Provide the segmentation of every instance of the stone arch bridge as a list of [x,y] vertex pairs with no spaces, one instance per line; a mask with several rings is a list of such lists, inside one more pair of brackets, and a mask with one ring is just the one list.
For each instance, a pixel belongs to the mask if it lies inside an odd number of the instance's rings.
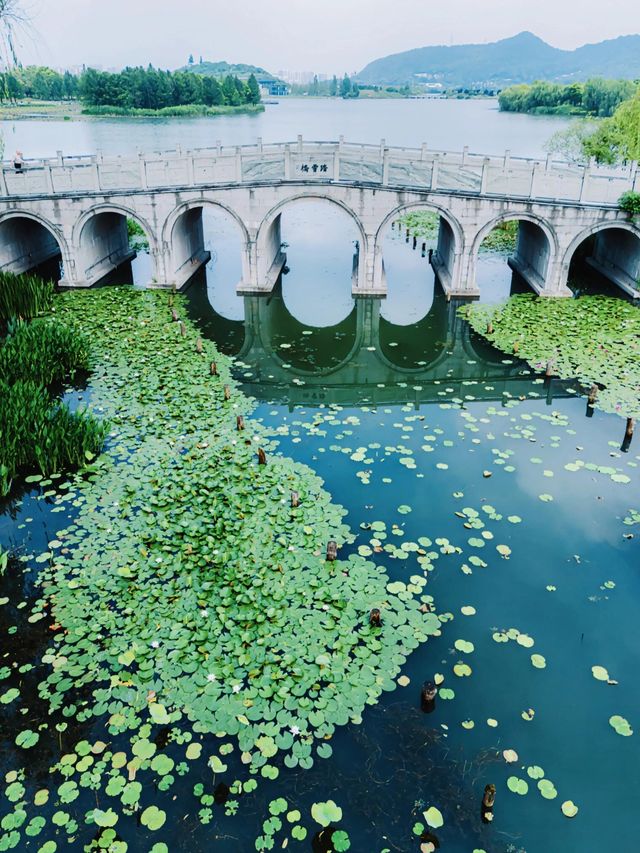
[[629,293],[636,295],[640,276],[640,230],[617,205],[623,192],[640,189],[640,174],[637,163],[617,169],[575,166],[551,160],[535,161],[510,156],[487,157],[464,151],[458,153],[388,147],[383,140],[380,145],[308,142],[299,137],[295,143],[206,149],[112,157],[98,155],[26,161],[21,170],[6,162],[0,172],[0,270],[23,272],[61,255],[66,286],[85,287],[95,284],[135,254],[128,241],[127,219],[137,220],[148,236],[152,266],[150,286],[181,288],[209,258],[204,242],[203,211],[209,207],[224,211],[235,221],[242,237],[242,276],[238,292],[258,294],[271,292],[285,264],[280,219],[285,208],[301,199],[322,199],[341,207],[354,223],[359,235],[353,269],[353,295],[383,296],[387,292],[382,244],[389,225],[406,211],[423,208],[440,215],[438,242],[431,259],[445,291],[453,297],[479,296],[476,275],[478,251],[483,238],[498,224],[514,219],[520,222],[517,250],[509,262],[538,294],[568,297],[568,272],[575,251],[591,236],[589,262],[602,274]]

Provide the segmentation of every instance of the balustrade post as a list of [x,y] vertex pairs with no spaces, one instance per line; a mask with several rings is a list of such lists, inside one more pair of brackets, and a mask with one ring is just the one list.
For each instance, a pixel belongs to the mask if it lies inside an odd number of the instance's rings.
[[148,189],[148,182],[146,157],[141,151],[138,156],[139,156],[139,166],[141,186],[144,190]]
[[583,174],[581,187],[580,194],[580,202],[586,202],[589,186],[589,182],[591,171],[591,163],[583,168]]
[[490,158],[485,157],[483,161],[480,194],[486,194],[488,188],[489,174]]
[[431,180],[431,186],[430,188],[432,191],[437,189],[438,185],[439,171],[439,155],[435,155],[433,160]]
[[505,172],[509,170],[511,163],[511,150],[507,149],[505,152],[504,156],[503,167],[505,171]]
[[539,169],[541,164],[536,161],[533,165],[531,175],[531,181],[529,194],[529,198],[534,198],[536,191],[536,182]]
[[382,171],[382,185],[387,186],[389,183],[389,164],[390,152],[388,147],[383,150]]
[[262,137],[258,137],[257,142],[257,147],[258,153],[261,157],[263,154],[263,139]]
[[189,186],[193,186],[195,183],[195,171],[194,158],[192,153],[188,151],[187,156],[187,177]]
[[235,153],[235,178],[236,182],[241,183],[242,181],[242,152],[240,146],[236,146]]
[[421,160],[423,161],[427,159],[428,145],[426,142],[423,142],[421,146]]
[[285,171],[285,180],[291,180],[292,176],[292,164],[291,149],[288,143],[285,147],[284,161]]
[[54,189],[52,172],[51,165],[48,161],[44,165],[45,185],[46,183],[47,192],[52,195],[53,195],[55,191]]
[[630,177],[630,182],[632,191],[636,192],[640,191],[640,174],[639,165],[637,161],[633,161],[632,165]]
[[298,154],[302,156],[303,150],[303,138],[301,134],[297,134],[297,146]]
[[461,164],[462,168],[465,168],[467,164],[467,161],[469,153],[469,146],[464,146],[462,154],[462,162]]
[[101,189],[100,168],[99,164],[97,160],[97,156],[91,156],[92,165],[93,176],[94,190],[99,193]]
[[8,196],[8,189],[6,181],[5,171],[4,167],[0,162],[0,194],[4,196]]
[[338,146],[334,151],[333,164],[333,180],[336,182],[340,180],[340,150]]
[[64,162],[63,153],[60,149],[56,151],[57,164],[60,168],[64,166]]

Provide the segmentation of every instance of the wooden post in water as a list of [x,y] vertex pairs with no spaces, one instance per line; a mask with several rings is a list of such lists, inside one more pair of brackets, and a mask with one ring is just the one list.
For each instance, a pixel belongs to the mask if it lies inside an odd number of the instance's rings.
[[175,309],[173,308],[172,307],[171,313],[173,322],[177,322],[179,319],[179,317]]
[[210,363],[210,375],[213,376],[218,376],[219,374],[218,375],[217,365],[215,361]]
[[258,464],[261,465],[265,465],[267,464],[267,460],[265,451],[261,448],[259,448],[258,453]]
[[326,558],[327,562],[333,562],[337,560],[337,545],[336,541],[332,540],[328,542],[327,547]]
[[200,337],[197,339],[196,346],[196,350],[199,354],[203,352],[203,345],[202,340]]
[[245,429],[245,425],[244,418],[242,415],[238,415],[237,418],[237,431],[242,431]]
[[229,385],[225,385],[224,388],[224,397],[225,401],[229,401],[231,397],[231,393]]
[[421,692],[421,708],[424,713],[432,713],[435,709],[435,705],[437,693],[437,687],[433,681],[427,681],[422,685]]
[[185,337],[186,335],[186,327],[184,323],[185,322],[180,322],[180,333],[182,337]]
[[488,784],[485,788],[482,801],[481,814],[483,823],[486,824],[490,823],[493,819],[493,810],[495,802],[496,792],[496,786],[492,784]]
[[292,491],[291,494],[291,508],[298,508],[300,504],[299,493],[296,491]]
[[380,628],[382,627],[382,622],[380,610],[378,608],[374,608],[370,611],[369,622],[371,627]]
[[627,453],[631,446],[633,438],[635,426],[635,418],[628,418],[627,420],[624,440],[621,448],[622,452]]
[[591,387],[588,397],[586,413],[586,418],[592,418],[594,414],[594,409],[599,389],[598,385],[594,383]]

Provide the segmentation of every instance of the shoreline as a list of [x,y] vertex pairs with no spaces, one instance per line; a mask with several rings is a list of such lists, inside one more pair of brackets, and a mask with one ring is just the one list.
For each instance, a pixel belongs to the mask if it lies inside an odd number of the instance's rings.
[[84,121],[105,118],[122,118],[126,119],[151,118],[213,118],[230,115],[259,115],[265,111],[264,103],[253,105],[246,104],[235,107],[224,106],[218,107],[207,107],[203,105],[187,105],[159,110],[125,110],[115,107],[86,107],[76,100],[69,102],[31,102],[20,105],[4,106],[0,109],[0,121]]

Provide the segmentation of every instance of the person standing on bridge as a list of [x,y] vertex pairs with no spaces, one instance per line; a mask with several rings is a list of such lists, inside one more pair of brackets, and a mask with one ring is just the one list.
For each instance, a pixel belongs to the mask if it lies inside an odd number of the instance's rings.
[[23,156],[21,151],[17,150],[14,157],[14,161],[13,165],[16,172],[23,172],[24,161]]

